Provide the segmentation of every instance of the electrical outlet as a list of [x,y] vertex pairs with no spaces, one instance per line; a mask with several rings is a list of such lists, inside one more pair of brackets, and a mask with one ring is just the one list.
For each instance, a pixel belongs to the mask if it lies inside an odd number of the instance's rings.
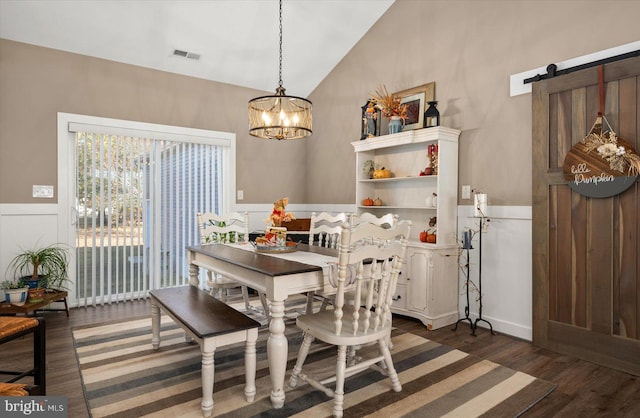
[[35,198],[53,198],[54,196],[54,186],[50,185],[33,185],[32,190],[32,196]]
[[462,188],[461,194],[462,199],[470,199],[471,197],[471,189],[470,185],[463,185]]
[[237,193],[237,200],[243,200],[244,198],[243,190],[238,190]]

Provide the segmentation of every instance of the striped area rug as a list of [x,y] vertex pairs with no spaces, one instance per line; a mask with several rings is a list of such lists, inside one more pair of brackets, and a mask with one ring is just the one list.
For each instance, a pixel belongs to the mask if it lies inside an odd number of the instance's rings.
[[[394,362],[402,384],[402,392],[392,392],[388,379],[376,371],[366,371],[347,379],[344,417],[513,417],[521,414],[552,391],[556,385],[396,329],[392,334]],[[200,346],[185,344],[183,332],[168,317],[162,316],[161,349],[156,352],[151,349],[151,318],[143,318],[72,330],[87,405],[92,417],[201,417]],[[332,399],[301,381],[296,389],[286,386],[286,401],[283,409],[272,410],[269,398],[271,385],[269,377],[266,350],[267,328],[262,328],[258,344],[258,369],[256,379],[258,391],[255,402],[248,404],[244,398],[243,346],[230,346],[217,350],[215,357],[214,416],[239,418],[250,417],[329,417],[332,413]],[[318,377],[332,373],[335,367],[335,348],[315,342],[305,365],[307,372]],[[292,323],[287,329],[290,350],[287,377],[294,364],[302,336]],[[373,347],[367,347],[358,352],[364,357]]]

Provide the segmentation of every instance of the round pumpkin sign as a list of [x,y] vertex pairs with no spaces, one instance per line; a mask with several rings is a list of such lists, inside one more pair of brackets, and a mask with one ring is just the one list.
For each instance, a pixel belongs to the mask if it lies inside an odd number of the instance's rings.
[[594,198],[604,198],[616,195],[623,192],[635,183],[640,167],[640,158],[631,144],[621,138],[618,138],[614,132],[607,132],[603,134],[592,133],[576,144],[566,155],[563,166],[564,177],[568,182],[568,186],[579,194]]

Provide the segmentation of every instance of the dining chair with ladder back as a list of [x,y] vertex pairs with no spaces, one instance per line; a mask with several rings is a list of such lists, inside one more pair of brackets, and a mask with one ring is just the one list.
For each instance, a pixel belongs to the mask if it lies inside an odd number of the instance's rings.
[[[348,215],[344,212],[333,214],[326,212],[317,213],[313,212],[310,219],[309,236],[308,244],[329,248],[337,249],[342,231],[342,224],[347,221]],[[317,292],[307,292],[307,300],[306,313],[312,312],[315,298]],[[329,302],[326,296],[322,296],[322,305],[321,309],[324,309]]]
[[[242,213],[234,212],[222,215],[211,212],[205,213],[197,213],[197,219],[200,236],[200,241],[201,245],[214,244],[218,243],[222,244],[229,243],[249,243],[249,221],[247,212]],[[207,270],[207,285],[211,290],[211,296],[218,296],[222,301],[226,301],[229,289],[241,287],[241,289],[246,310],[249,311],[253,309],[249,301],[248,288],[237,281],[227,278],[216,272]],[[269,317],[269,311],[266,296],[262,293],[258,292],[265,316]]]
[[[398,215],[390,213],[383,215],[379,217],[372,213],[365,212],[360,214],[350,214],[348,217],[351,228],[353,228],[362,223],[369,223],[380,226],[387,227],[391,227],[397,223],[399,219]],[[323,295],[322,305],[321,305],[320,309],[325,309],[328,304],[331,303],[333,298],[329,295]],[[348,301],[352,300],[351,294],[347,294],[346,297]],[[308,305],[314,302],[312,301],[308,301]],[[333,233],[339,237],[339,233]]]
[[371,223],[375,225],[390,227],[394,226],[399,220],[398,214],[388,213],[379,217],[372,213],[368,212],[365,212],[360,214],[353,214],[350,219],[350,223],[352,228],[362,223]]
[[[388,339],[392,325],[392,316],[390,308],[407,245],[411,227],[411,221],[400,221],[394,227],[386,228],[368,223],[361,224],[352,229],[348,223],[343,224],[339,249],[337,277],[333,279],[337,289],[333,308],[299,316],[295,322],[305,335],[290,379],[290,386],[295,387],[300,379],[333,398],[333,417],[342,417],[345,397],[344,388],[345,379],[369,368],[379,371],[390,379],[392,389],[398,393],[402,389],[390,352]],[[303,366],[314,338],[337,347],[337,358],[335,375],[318,381],[310,375],[303,374]],[[377,343],[377,353],[354,364],[347,364],[347,348],[365,346],[373,342]],[[344,303],[346,291],[354,292],[355,298],[353,305]],[[327,386],[335,382],[335,390]]]

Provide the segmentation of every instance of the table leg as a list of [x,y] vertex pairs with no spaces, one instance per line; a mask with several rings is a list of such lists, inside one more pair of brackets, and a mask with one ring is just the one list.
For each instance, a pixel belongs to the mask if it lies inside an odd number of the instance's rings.
[[160,309],[156,303],[154,303],[154,299],[151,297],[151,305],[152,327],[152,347],[154,350],[158,350],[160,343]]
[[190,277],[189,284],[193,286],[198,287],[199,285],[199,280],[198,276],[199,272],[199,267],[196,265],[190,263],[189,266],[189,275]]
[[284,312],[284,301],[274,301],[270,305],[270,327],[269,325],[270,334],[267,344],[267,351],[269,362],[269,366],[272,385],[272,390],[270,398],[273,407],[277,409],[283,407],[285,398],[284,387],[284,382],[288,353],[288,344],[287,339],[284,333],[285,329],[285,325],[283,320]]

